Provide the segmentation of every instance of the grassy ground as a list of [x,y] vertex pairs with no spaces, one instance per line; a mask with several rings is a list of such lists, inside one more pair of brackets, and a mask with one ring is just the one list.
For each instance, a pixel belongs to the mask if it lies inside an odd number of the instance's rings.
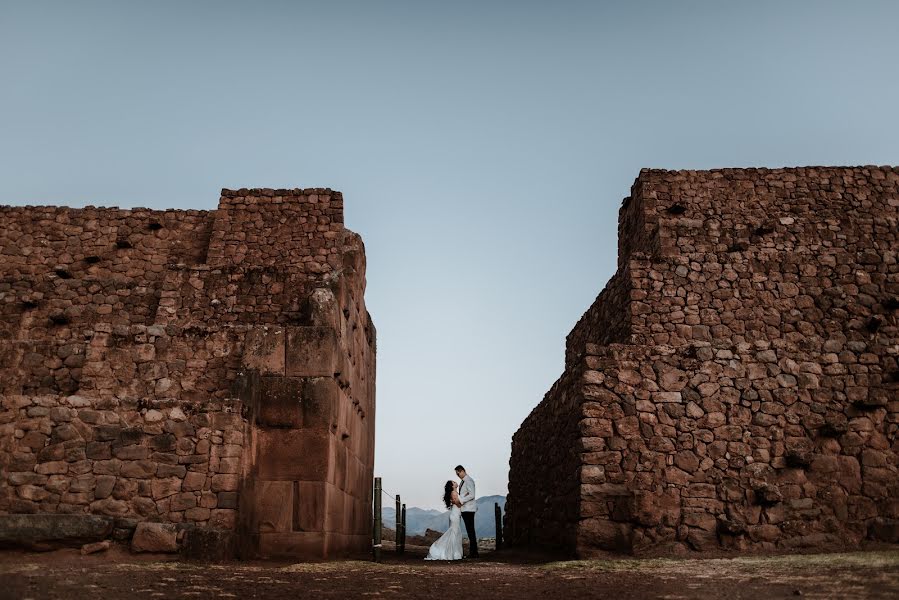
[[634,559],[544,562],[526,554],[498,553],[485,555],[482,560],[451,563],[424,563],[420,549],[414,548],[403,558],[385,552],[384,562],[348,561],[321,563],[240,563],[209,564],[181,561],[167,557],[129,555],[126,550],[114,549],[106,554],[83,557],[73,550],[41,554],[7,552],[0,555],[0,598],[66,599],[133,598],[446,598],[464,595],[470,598],[546,598],[556,600],[579,598],[660,598],[671,599],[694,598],[899,598],[899,550],[859,553],[699,559]]

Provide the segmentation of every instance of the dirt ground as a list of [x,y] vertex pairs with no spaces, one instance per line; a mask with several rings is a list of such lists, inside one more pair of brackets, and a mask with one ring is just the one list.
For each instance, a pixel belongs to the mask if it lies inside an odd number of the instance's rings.
[[75,549],[44,553],[0,552],[0,598],[30,599],[233,598],[451,598],[455,597],[500,599],[543,598],[561,600],[580,598],[609,598],[615,600],[638,598],[682,599],[687,598],[833,598],[899,598],[899,550],[858,553],[700,559],[629,559],[555,562],[511,552],[487,553],[480,560],[437,564],[424,562],[422,548],[411,548],[404,558],[385,551],[383,562],[349,561],[318,563],[256,563],[236,562],[210,564],[182,561],[172,557],[131,555],[125,549],[115,548],[103,554],[82,556]]

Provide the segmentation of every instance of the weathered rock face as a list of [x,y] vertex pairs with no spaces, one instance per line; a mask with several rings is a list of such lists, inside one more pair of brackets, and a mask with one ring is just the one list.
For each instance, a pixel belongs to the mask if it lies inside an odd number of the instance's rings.
[[0,206],[0,513],[89,513],[237,531],[239,550],[246,555],[329,556],[368,548],[374,435],[375,331],[364,304],[365,260],[361,238],[344,228],[342,195],[327,189],[289,190],[223,190],[217,212]]
[[510,543],[543,545],[583,555],[602,549],[630,552],[724,548],[756,550],[797,547],[831,548],[856,546],[867,536],[887,540],[899,515],[899,323],[899,168],[727,169],[713,172],[642,170],[619,214],[619,270],[567,338],[566,371],[513,437],[506,525]]

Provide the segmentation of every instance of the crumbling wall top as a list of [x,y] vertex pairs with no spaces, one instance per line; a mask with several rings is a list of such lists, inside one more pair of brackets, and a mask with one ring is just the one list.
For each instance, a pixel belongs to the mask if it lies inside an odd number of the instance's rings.
[[[744,250],[756,240],[779,229],[792,235],[778,239],[784,249],[801,246],[801,238],[815,239],[828,226],[880,219],[879,223],[895,226],[895,210],[899,205],[899,168],[891,166],[769,168],[728,168],[703,171],[642,169],[619,212],[619,269],[637,253],[657,257],[703,252],[728,252]],[[828,239],[826,234],[821,245],[825,246]]]
[[301,190],[255,189],[223,190],[216,216],[207,258],[211,266],[230,266],[251,265],[259,267],[275,266],[300,270],[312,273],[322,273],[339,267],[343,226],[343,194],[322,187]]

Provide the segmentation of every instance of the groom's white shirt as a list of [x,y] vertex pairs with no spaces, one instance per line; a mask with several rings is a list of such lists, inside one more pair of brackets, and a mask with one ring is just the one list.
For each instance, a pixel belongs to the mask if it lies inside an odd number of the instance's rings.
[[459,496],[462,503],[461,512],[476,512],[477,510],[475,491],[475,483],[471,476],[466,474],[465,478],[462,481],[460,488]]

